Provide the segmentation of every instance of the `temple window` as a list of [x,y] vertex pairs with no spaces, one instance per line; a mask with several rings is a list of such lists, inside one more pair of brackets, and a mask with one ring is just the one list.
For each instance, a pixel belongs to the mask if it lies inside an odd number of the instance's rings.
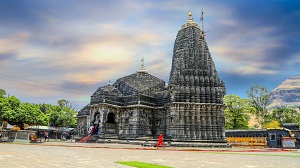
[[270,133],[270,139],[271,141],[275,141],[276,139],[276,133]]

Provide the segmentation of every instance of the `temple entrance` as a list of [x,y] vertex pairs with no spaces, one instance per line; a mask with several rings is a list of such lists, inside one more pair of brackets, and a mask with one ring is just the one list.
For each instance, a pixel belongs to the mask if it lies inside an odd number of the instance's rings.
[[115,115],[111,112],[110,112],[107,117],[107,119],[106,123],[115,124],[116,124],[115,119]]
[[100,119],[100,113],[96,113],[94,116],[93,124],[94,128],[94,132],[93,133],[97,135],[98,134]]
[[108,113],[106,122],[105,127],[105,133],[108,134],[117,134],[118,129],[117,129],[118,127],[115,120],[115,114],[113,112],[109,112],[111,113]]

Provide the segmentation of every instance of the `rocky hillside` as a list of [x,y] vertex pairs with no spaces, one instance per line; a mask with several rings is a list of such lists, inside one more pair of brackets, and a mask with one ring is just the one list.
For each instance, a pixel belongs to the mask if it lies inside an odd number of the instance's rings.
[[279,106],[300,106],[300,76],[294,76],[287,79],[272,91],[270,97],[270,102],[271,104],[267,107],[271,108]]

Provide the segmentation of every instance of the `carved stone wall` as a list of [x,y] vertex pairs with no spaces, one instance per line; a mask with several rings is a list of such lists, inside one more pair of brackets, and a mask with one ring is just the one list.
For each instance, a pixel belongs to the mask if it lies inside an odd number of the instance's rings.
[[224,131],[224,115],[222,112],[224,106],[220,105],[207,104],[183,103],[173,103],[169,110],[167,111],[166,122],[167,123],[166,134],[173,138],[177,139],[206,140],[225,140]]

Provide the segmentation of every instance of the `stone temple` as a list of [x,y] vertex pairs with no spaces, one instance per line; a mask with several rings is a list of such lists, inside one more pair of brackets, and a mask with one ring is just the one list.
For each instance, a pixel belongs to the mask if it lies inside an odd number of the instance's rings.
[[95,125],[96,136],[98,141],[108,139],[118,141],[126,140],[127,142],[132,141],[146,140],[156,139],[159,134],[163,134],[165,139],[172,145],[176,146],[203,146],[203,144],[226,144],[224,129],[224,109],[223,98],[226,93],[224,82],[220,80],[205,39],[204,30],[194,20],[190,11],[187,22],[182,25],[176,37],[174,45],[173,54],[172,66],[168,85],[162,80],[152,75],[144,69],[144,63],[142,59],[141,68],[134,73],[117,79],[115,83],[100,87],[92,94],[90,103],[83,108],[78,114],[78,133],[81,135],[88,135],[88,129],[91,125]]

